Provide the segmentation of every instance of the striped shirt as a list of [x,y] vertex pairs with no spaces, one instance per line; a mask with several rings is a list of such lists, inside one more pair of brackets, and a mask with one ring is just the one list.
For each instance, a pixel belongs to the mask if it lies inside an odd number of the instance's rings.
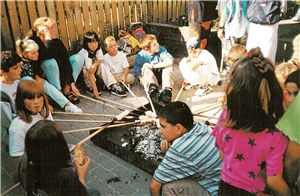
[[182,136],[176,139],[168,150],[163,160],[155,172],[153,177],[157,181],[163,184],[166,183],[186,178],[192,176],[196,176],[198,183],[202,186],[213,195],[217,195],[218,189],[218,185],[220,178],[220,170],[222,162],[217,149],[214,144],[214,139],[211,134],[212,130],[207,126],[197,122],[195,122],[193,128]]

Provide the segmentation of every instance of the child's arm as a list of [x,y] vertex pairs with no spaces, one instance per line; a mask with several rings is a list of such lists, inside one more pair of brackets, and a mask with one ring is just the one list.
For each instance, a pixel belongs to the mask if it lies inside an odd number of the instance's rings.
[[203,62],[197,59],[193,59],[192,61],[187,61],[187,65],[190,69],[191,70],[193,71],[198,67],[204,64]]
[[150,68],[155,69],[160,68],[164,68],[169,67],[173,65],[173,60],[169,58],[165,59],[165,60],[154,65],[155,64],[150,64],[153,66]]
[[88,70],[89,73],[93,73],[93,75],[96,71],[98,67],[102,62],[101,60],[96,60],[98,61],[94,62]]
[[126,84],[126,79],[128,75],[129,71],[129,67],[125,67],[123,70],[123,78],[122,79],[125,84]]
[[277,196],[290,196],[291,194],[291,192],[287,184],[284,180],[282,176],[283,175],[278,175],[274,176],[267,176],[267,183],[268,185],[271,189],[273,194]]

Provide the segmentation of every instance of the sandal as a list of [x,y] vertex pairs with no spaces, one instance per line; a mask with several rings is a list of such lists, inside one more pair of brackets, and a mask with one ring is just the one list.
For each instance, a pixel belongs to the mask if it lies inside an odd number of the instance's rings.
[[74,104],[78,104],[80,101],[78,97],[74,95],[72,91],[67,92],[69,93],[64,94],[64,95],[70,102]]

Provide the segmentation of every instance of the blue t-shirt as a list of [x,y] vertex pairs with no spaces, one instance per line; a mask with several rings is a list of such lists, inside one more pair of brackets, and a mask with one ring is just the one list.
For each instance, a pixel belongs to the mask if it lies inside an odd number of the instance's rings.
[[150,55],[147,51],[143,50],[140,51],[137,56],[134,65],[134,75],[137,79],[140,75],[141,77],[141,69],[145,62],[146,63],[150,63],[154,65],[163,61],[169,58],[173,60],[175,60],[174,59],[170,53],[162,46],[159,47],[159,52],[156,53],[152,55]]
[[168,150],[163,160],[155,172],[153,177],[157,181],[164,184],[170,182],[186,178],[191,176],[195,177],[199,184],[202,186],[213,195],[217,195],[218,191],[218,184],[220,180],[220,171],[222,163],[218,150],[215,146],[214,138],[211,134],[213,130],[207,126],[197,122],[195,122],[193,128],[182,136],[174,141],[170,148]]

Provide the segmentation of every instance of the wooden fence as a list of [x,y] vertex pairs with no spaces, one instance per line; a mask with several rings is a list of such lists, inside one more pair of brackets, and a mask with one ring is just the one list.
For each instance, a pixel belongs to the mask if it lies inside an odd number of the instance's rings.
[[131,23],[138,22],[146,23],[153,22],[157,22],[162,23],[166,21],[175,21],[180,16],[186,14],[187,6],[187,0],[112,0],[99,0],[95,1],[89,0],[62,1],[48,0],[19,0],[17,1],[7,0],[1,2],[1,44],[2,50],[7,49],[15,49],[15,39],[23,38],[27,31],[33,28],[33,23],[38,17],[47,16],[57,20],[57,30],[60,38],[68,49],[71,50],[76,46],[73,44],[78,44],[86,31],[92,30],[96,32],[102,39],[108,35],[112,35],[117,36],[118,30],[122,29],[129,30]]

